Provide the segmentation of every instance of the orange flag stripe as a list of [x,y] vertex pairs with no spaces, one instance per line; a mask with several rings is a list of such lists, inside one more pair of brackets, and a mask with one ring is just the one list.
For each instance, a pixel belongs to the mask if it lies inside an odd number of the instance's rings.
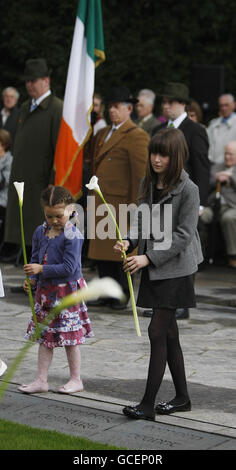
[[70,191],[76,200],[81,194],[82,182],[83,156],[83,148],[80,148],[78,144],[75,140],[72,133],[71,129],[63,118],[61,124],[56,147],[54,163],[54,169],[56,174],[55,179],[55,185],[63,186],[70,190]]

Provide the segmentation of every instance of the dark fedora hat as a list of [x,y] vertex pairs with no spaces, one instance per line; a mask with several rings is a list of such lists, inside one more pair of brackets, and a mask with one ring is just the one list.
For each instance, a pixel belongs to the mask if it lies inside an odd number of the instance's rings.
[[46,77],[50,76],[51,72],[51,70],[49,70],[45,59],[41,58],[37,58],[33,59],[30,59],[26,61],[25,65],[24,74],[22,78],[25,81],[33,80],[39,78]]
[[121,102],[125,102],[132,103],[134,104],[138,102],[138,99],[134,98],[131,93],[129,89],[125,87],[119,87],[115,88],[112,88],[111,91],[110,95],[106,101],[109,103]]
[[190,101],[189,91],[188,87],[184,84],[175,82],[170,82],[166,84],[161,93],[158,93],[159,96],[165,97],[181,102],[189,103]]

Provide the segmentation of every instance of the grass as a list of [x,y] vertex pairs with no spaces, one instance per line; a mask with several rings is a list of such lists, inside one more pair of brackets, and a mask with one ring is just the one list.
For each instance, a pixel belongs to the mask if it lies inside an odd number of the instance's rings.
[[91,441],[85,438],[72,436],[54,431],[50,431],[19,424],[14,422],[4,420],[0,420],[0,450],[102,450],[119,450],[120,448],[106,444]]

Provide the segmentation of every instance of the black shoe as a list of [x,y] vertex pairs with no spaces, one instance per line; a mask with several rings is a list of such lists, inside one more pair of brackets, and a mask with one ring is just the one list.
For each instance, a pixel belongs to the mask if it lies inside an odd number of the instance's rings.
[[180,308],[176,309],[175,315],[176,319],[188,319],[189,317],[189,309],[187,308]]
[[157,406],[156,404],[155,410],[157,414],[161,414],[166,415],[171,414],[177,412],[191,411],[191,402],[190,400],[182,404],[178,405],[171,404],[170,402],[164,403],[159,403]]
[[155,414],[153,411],[153,416],[151,416],[145,415],[143,411],[134,406],[135,407],[130,406],[126,406],[122,411],[126,416],[131,418],[134,419],[143,419],[148,420],[155,421]]
[[109,299],[105,299],[101,298],[100,299],[88,301],[86,303],[87,306],[97,307],[104,306],[108,306],[109,304]]
[[143,312],[143,316],[146,317],[152,317],[153,313],[153,310],[151,309],[147,309],[149,310],[144,310]]
[[113,310],[123,310],[127,308],[127,303],[128,305],[127,299],[125,302],[121,302],[121,301],[117,299],[112,299],[114,300],[110,300],[110,306],[112,309]]

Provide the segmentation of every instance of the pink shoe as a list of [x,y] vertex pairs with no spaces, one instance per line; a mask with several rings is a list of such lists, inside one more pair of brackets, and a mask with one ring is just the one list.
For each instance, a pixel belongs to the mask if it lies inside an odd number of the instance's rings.
[[58,391],[59,393],[70,394],[83,391],[83,385],[82,380],[74,380],[72,379],[66,384],[61,387],[60,387]]
[[22,392],[27,394],[38,393],[44,393],[48,392],[48,384],[43,384],[39,382],[36,381],[28,385],[24,384],[18,387],[18,390]]

